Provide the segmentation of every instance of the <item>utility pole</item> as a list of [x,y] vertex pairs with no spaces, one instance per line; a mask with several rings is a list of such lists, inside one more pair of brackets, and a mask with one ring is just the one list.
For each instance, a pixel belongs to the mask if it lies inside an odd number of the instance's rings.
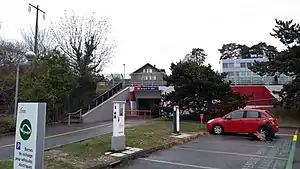
[[36,6],[33,5],[29,3],[28,10],[30,14],[31,10],[31,6],[32,7],[36,9],[36,17],[35,32],[34,47],[34,52],[37,56],[38,52],[38,26],[39,12],[42,12],[43,14],[43,19],[45,19],[45,15],[46,13],[42,10],[40,9],[38,5]]

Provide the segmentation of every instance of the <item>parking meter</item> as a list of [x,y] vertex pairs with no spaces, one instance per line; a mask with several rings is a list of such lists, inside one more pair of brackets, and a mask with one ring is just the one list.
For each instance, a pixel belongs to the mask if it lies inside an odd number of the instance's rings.
[[113,104],[113,132],[111,148],[114,150],[120,150],[125,149],[125,110],[125,101],[114,101]]

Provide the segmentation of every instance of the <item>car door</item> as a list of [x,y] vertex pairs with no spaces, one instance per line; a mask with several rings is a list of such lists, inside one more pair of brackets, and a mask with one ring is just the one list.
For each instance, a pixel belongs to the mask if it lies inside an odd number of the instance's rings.
[[246,116],[244,120],[243,119],[245,126],[245,132],[247,132],[252,133],[257,131],[260,123],[259,124],[260,120],[260,112],[253,110],[247,110],[246,112]]
[[231,113],[225,118],[224,124],[225,132],[228,132],[241,133],[245,131],[245,125],[243,123],[244,111],[235,111]]

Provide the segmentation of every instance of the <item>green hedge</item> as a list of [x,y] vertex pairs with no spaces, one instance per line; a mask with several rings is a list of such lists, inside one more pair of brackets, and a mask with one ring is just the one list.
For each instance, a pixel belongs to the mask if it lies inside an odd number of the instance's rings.
[[13,132],[15,132],[15,122],[16,122],[14,118],[11,116],[0,115],[0,134],[8,133]]

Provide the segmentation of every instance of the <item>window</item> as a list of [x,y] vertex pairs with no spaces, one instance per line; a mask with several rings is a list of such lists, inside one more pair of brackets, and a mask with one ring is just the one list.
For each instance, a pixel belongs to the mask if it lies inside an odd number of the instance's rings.
[[148,80],[148,76],[143,77],[146,79],[144,80]]
[[146,71],[146,69],[143,69],[144,74]]
[[266,118],[267,116],[265,114],[261,113],[260,114],[260,118]]
[[230,68],[234,68],[234,63],[229,63],[228,66]]
[[255,111],[247,111],[247,116],[245,117],[250,118],[259,118],[259,112]]
[[156,80],[156,75],[154,75],[153,78],[153,80]]
[[223,63],[223,68],[228,68],[228,63]]
[[235,72],[235,76],[240,76],[240,72]]
[[240,72],[240,76],[247,76],[247,74],[244,70],[243,72]]
[[234,119],[243,118],[243,116],[244,112],[242,111],[238,111],[231,114],[231,119]]
[[152,73],[152,69],[147,69],[147,73]]
[[243,68],[247,67],[246,66],[246,64],[247,63],[244,62],[240,63],[240,67]]
[[152,76],[149,76],[149,80],[153,79],[152,78]]
[[252,63],[248,62],[250,63],[247,63],[247,66],[248,68],[252,66]]
[[227,72],[227,76],[234,76],[234,72]]

